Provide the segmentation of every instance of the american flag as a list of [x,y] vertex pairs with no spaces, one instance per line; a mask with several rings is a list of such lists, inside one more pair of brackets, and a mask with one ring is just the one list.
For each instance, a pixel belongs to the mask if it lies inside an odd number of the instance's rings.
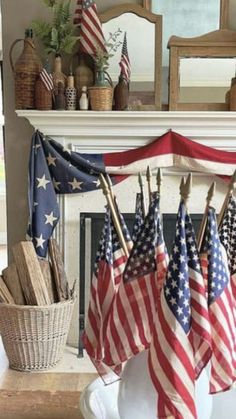
[[221,225],[219,229],[219,234],[220,240],[226,250],[228,260],[228,264],[231,277],[231,285],[234,298],[234,303],[236,306],[236,201],[235,197],[231,196],[229,200],[228,206],[224,215]]
[[137,239],[137,235],[140,229],[144,222],[145,215],[143,212],[143,198],[142,193],[137,193],[136,196],[135,214],[135,218],[133,227],[132,236],[132,240],[134,243]]
[[[109,314],[114,297],[117,292],[122,276],[127,259],[120,245],[118,237],[111,218],[110,212],[107,208],[105,219],[104,226],[96,260],[95,268],[92,280],[91,287],[90,298],[87,321],[84,337],[84,345],[86,350],[97,369],[100,375],[106,383],[113,381],[115,378],[110,369],[103,363],[104,351],[104,336]],[[119,212],[119,218],[126,243],[131,241],[130,236],[122,216]],[[122,372],[119,364],[113,370],[118,375]]]
[[53,90],[53,79],[52,74],[49,73],[46,68],[43,68],[39,75],[40,78],[44,84],[47,90],[49,91]]
[[236,361],[236,334],[234,310],[234,304],[230,281],[230,275],[228,269],[226,252],[220,241],[217,229],[217,224],[215,210],[209,207],[207,225],[202,248],[201,260],[203,272],[207,285],[209,312],[212,335],[212,352],[211,365],[210,388],[210,393],[215,393],[229,389],[236,379],[235,373]]
[[50,173],[49,166],[54,164],[56,160],[49,152],[46,158],[41,134],[37,131],[33,136],[29,166],[29,187],[28,191],[29,213],[29,219],[28,236],[33,242],[38,256],[45,257],[47,252],[48,242],[59,219],[59,207],[57,201],[54,183]]
[[149,370],[154,385],[158,393],[158,417],[167,418],[170,414],[179,419],[192,419],[197,417],[195,403],[195,379],[203,367],[201,360],[196,361],[195,355],[204,339],[208,345],[208,360],[211,354],[210,347],[211,338],[210,333],[210,328],[204,282],[202,277],[195,236],[191,220],[187,212],[184,202],[182,200],[179,209],[176,226],[176,232],[166,278],[163,286],[155,320],[149,354]]
[[168,167],[172,166],[189,170],[193,169],[205,173],[215,173],[217,167],[218,174],[231,175],[235,169],[236,159],[236,153],[217,150],[196,143],[172,131],[165,134],[146,146],[122,152],[99,154],[91,154],[74,152],[48,137],[37,131],[33,135],[32,139],[31,156],[29,164],[29,196],[30,226],[28,232],[34,243],[39,256],[46,257],[48,242],[59,216],[56,194],[82,193],[98,189],[99,185],[99,173],[109,173],[113,184],[123,180],[130,174],[136,174],[140,171],[145,171],[148,163],[152,169],[159,167]]
[[156,194],[156,198],[152,200],[147,216],[137,235],[137,239],[133,246],[125,270],[122,281],[115,297],[109,317],[105,337],[105,356],[104,361],[108,365],[118,365],[143,350],[148,348],[150,343],[154,316],[158,297],[158,283],[165,276],[167,263],[162,233],[160,228],[159,203],[159,198]]
[[121,55],[121,59],[119,64],[121,69],[121,74],[126,81],[129,82],[130,80],[131,71],[131,67],[128,53],[127,44],[127,36],[125,31],[124,37]]
[[100,49],[106,51],[105,45],[105,41],[100,21],[98,17],[97,8],[96,4],[94,0],[78,0],[76,9],[75,14],[74,23],[80,25],[80,40],[81,50],[91,55],[95,55],[97,50]]

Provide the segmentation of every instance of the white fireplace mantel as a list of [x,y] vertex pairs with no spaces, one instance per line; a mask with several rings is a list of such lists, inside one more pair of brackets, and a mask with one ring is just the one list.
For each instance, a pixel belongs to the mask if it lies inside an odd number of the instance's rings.
[[[64,145],[82,153],[101,153],[113,151],[120,151],[142,146],[165,133],[171,129],[188,138],[211,147],[231,151],[236,151],[236,113],[231,112],[108,112],[52,111],[18,110],[16,115],[26,118],[34,128],[49,136]],[[80,260],[81,214],[102,213],[104,210],[105,198],[99,189],[92,192],[61,196],[59,201],[61,214],[60,222],[57,231],[57,237],[64,255],[66,272],[71,281],[77,280],[77,292],[80,296],[79,280],[80,282]],[[179,202],[179,184],[182,173],[167,167],[164,172],[161,206],[163,213],[173,213],[177,210]],[[200,174],[194,174],[194,179],[189,208],[192,213],[200,213],[204,211],[207,192],[212,181],[212,175]],[[119,201],[120,210],[124,213],[133,212],[136,194],[138,187],[137,177],[133,176],[115,186],[114,190]],[[84,261],[85,269],[83,273],[86,285],[90,283],[91,275],[91,246],[92,240],[91,219],[86,218],[85,227],[86,257]],[[70,344],[76,346],[78,342],[78,318],[79,306],[74,312],[69,338]],[[225,186],[221,179],[214,179],[217,183],[216,192],[214,198],[216,209],[220,208],[225,195]],[[89,286],[85,291],[85,300],[88,305]]]
[[123,150],[141,146],[145,144],[149,141],[160,136],[170,129],[198,142],[216,148],[231,151],[236,151],[236,112],[141,112],[119,112],[113,111],[109,112],[79,111],[56,111],[16,110],[17,116],[26,118],[35,129],[38,129],[45,134],[54,137],[66,139],[73,144],[78,145],[84,151],[102,152],[112,150]]

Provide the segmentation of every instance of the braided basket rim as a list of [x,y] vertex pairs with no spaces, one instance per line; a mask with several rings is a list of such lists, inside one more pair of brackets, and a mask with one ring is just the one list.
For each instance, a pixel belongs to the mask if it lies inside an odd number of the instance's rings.
[[38,310],[42,311],[43,310],[47,310],[47,312],[50,308],[52,310],[56,308],[54,307],[58,307],[64,305],[72,304],[75,302],[76,298],[77,297],[72,297],[72,298],[62,301],[50,304],[51,305],[36,306],[38,305],[23,305],[4,303],[0,302],[0,311],[2,307],[3,308],[6,308],[12,310],[16,309],[23,310]]

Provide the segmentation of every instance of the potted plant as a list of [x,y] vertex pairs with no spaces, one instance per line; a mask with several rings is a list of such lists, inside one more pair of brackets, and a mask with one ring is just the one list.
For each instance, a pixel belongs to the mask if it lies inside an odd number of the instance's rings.
[[39,38],[43,45],[44,51],[47,55],[54,54],[55,58],[54,75],[54,83],[58,84],[59,81],[65,83],[65,76],[59,76],[61,72],[61,55],[64,53],[71,54],[74,47],[78,39],[78,37],[74,35],[75,28],[71,21],[71,17],[70,8],[71,0],[63,1],[65,0],[42,0],[45,5],[50,9],[52,17],[51,22],[47,22],[39,19],[33,21],[32,25],[35,35]]
[[97,47],[95,54],[93,57],[95,64],[95,72],[96,70],[95,79],[95,86],[102,86],[107,85],[107,80],[111,85],[111,79],[107,71],[109,67],[109,58],[113,57],[118,48],[122,43],[118,39],[122,32],[119,28],[113,33],[109,33],[109,37],[104,43],[104,49]]

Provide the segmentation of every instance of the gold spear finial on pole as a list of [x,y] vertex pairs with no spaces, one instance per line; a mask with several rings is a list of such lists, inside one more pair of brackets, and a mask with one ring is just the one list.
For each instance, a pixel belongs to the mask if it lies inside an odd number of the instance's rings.
[[108,185],[103,174],[99,174],[99,178],[102,189],[107,201],[107,203],[110,209],[115,228],[118,235],[121,246],[123,248],[124,252],[128,258],[129,254],[125,240],[123,234],[118,217],[116,212]]
[[230,180],[230,182],[228,186],[228,190],[223,203],[222,207],[218,216],[217,223],[218,221],[218,228],[221,224],[225,213],[225,211],[228,205],[229,201],[230,198],[236,186],[236,169]]
[[200,252],[205,231],[207,223],[207,219],[208,211],[209,207],[215,193],[216,182],[214,181],[211,185],[208,191],[208,193],[206,199],[206,205],[205,209],[201,222],[199,229],[198,236],[198,241],[197,239],[198,245],[198,251]]
[[151,185],[151,177],[152,177],[150,168],[148,165],[146,173],[146,178],[148,185],[148,190],[149,200],[149,204],[151,201],[151,192],[152,194]]
[[190,196],[192,185],[192,175],[190,172],[187,178],[186,183],[184,177],[181,179],[180,188],[180,194],[183,201],[184,199],[185,204],[187,204],[187,202]]
[[162,172],[161,168],[158,168],[156,179],[157,189],[158,194],[160,195],[161,190],[161,186],[163,178]]

